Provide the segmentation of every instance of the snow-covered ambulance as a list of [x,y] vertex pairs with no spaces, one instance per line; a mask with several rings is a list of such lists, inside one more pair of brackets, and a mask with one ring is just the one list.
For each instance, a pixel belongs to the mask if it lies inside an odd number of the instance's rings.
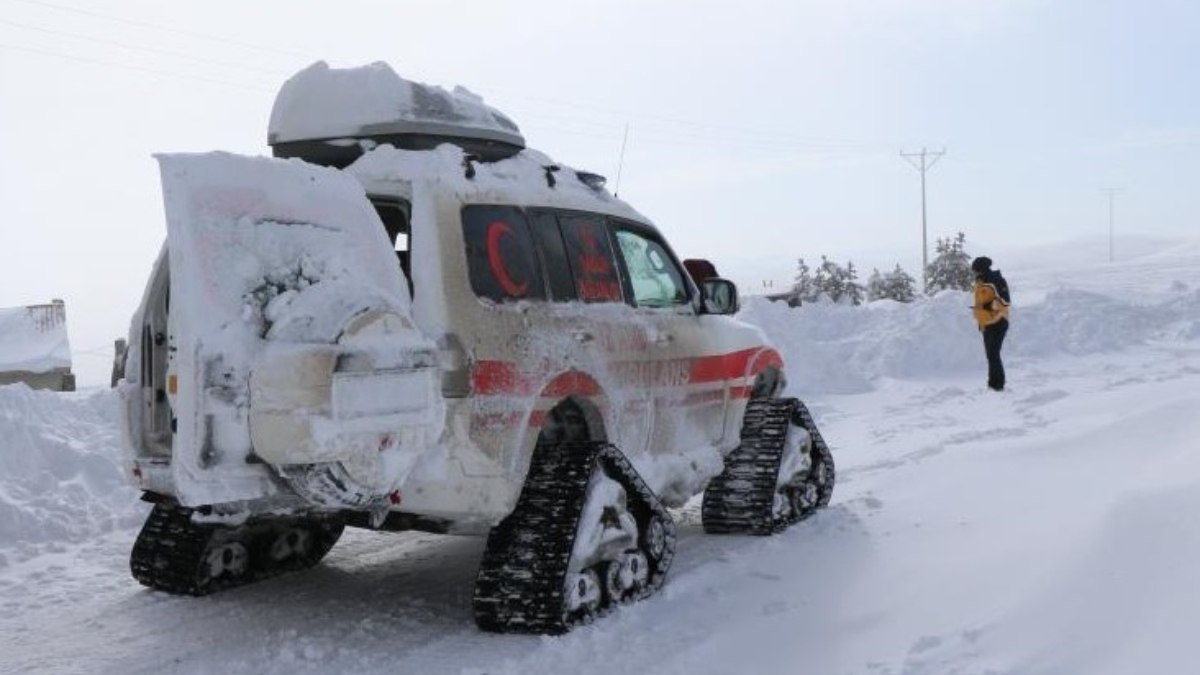
[[347,525],[384,530],[414,529],[489,537],[473,596],[478,624],[491,630],[558,633],[612,605],[651,594],[661,583],[675,549],[671,508],[704,491],[703,518],[709,532],[774,533],[828,502],[833,483],[833,461],[805,408],[795,399],[782,398],[783,363],[758,329],[735,319],[737,291],[720,277],[694,281],[650,220],[605,190],[603,177],[570,168],[526,147],[517,125],[465,89],[445,90],[404,80],[384,63],[339,71],[319,62],[288,79],[277,96],[268,134],[276,159],[214,154],[159,156],[168,235],[131,328],[122,394],[131,474],[154,507],[132,551],[132,575],[151,588],[196,595],[318,563]]

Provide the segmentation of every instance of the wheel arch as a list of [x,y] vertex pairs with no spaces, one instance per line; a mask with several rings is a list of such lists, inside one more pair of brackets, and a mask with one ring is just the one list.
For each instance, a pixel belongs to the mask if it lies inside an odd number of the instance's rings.
[[778,351],[772,347],[763,347],[750,360],[745,379],[751,383],[747,393],[749,398],[771,398],[781,395],[787,384],[786,374],[782,357]]
[[533,408],[525,419],[524,431],[512,469],[514,479],[518,478],[523,482],[531,464],[534,452],[548,430],[553,434],[555,427],[569,426],[573,429],[578,425],[582,430],[580,437],[569,439],[608,442],[608,431],[605,413],[608,406],[608,393],[594,377],[583,371],[572,369],[560,373],[551,378],[533,398]]

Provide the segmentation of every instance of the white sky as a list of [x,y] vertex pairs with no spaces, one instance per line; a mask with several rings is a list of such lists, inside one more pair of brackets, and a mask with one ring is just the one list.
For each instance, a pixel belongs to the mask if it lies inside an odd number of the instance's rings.
[[963,229],[973,255],[1107,232],[1108,205],[1098,188],[1117,185],[1117,235],[1193,236],[1200,218],[1200,87],[1200,4],[1187,0],[1052,2],[1048,0],[830,0],[826,2],[372,2],[344,0],[337,3],[0,0],[0,307],[65,298],[81,384],[106,383],[111,340],[124,334],[164,231],[154,152],[220,150],[266,155],[266,122],[276,88],[288,75],[320,58],[342,67],[385,59],[404,77],[445,86],[465,85],[514,118],[532,145],[569,164],[606,174],[614,185],[624,125],[630,124],[620,195],[657,222],[682,257],[709,257],[748,291],[760,291],[766,278],[784,284],[799,257],[854,258],[864,272],[899,262],[916,272],[920,253],[919,176],[897,153],[926,146],[949,152],[929,174],[930,239]]

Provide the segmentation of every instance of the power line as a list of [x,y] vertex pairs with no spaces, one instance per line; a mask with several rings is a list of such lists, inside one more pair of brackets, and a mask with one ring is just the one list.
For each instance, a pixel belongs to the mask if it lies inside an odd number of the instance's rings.
[[[691,133],[676,129],[665,133],[686,139],[702,139],[705,144],[712,145],[710,138],[716,136],[746,147],[753,143],[775,147],[780,145],[838,152],[882,152],[884,145],[865,141],[805,137],[770,129],[708,123],[675,117],[649,114],[628,109],[509,92],[510,96],[531,101],[600,112],[607,115],[618,115],[626,119],[635,118],[691,127],[700,131]],[[309,54],[224,37],[40,0],[8,0],[69,13],[251,49],[315,60],[319,58]],[[287,73],[175,52],[140,46],[7,21],[0,22],[21,28],[129,49],[161,54],[222,66],[282,75]],[[172,76],[167,71],[108,63],[106,65]],[[679,142],[661,132],[655,136],[642,139],[648,142]],[[101,60],[42,52],[46,54],[100,64]],[[177,75],[189,79],[214,82],[218,80],[184,75]],[[745,137],[758,137],[753,140],[731,139],[730,134]],[[500,88],[486,87],[482,91],[506,92]],[[597,124],[575,117],[576,122]],[[579,132],[566,132],[581,135],[590,135]],[[723,132],[714,135],[711,131]]]
[[274,91],[266,88],[223,80],[125,64],[109,61],[60,53],[56,52],[0,43],[0,49],[8,49],[57,58],[71,60],[96,65],[184,79],[269,93]]
[[[926,173],[946,152],[944,148],[938,152],[929,152],[923,147],[920,153],[906,153],[901,151],[900,156],[916,169],[918,170],[921,176],[921,208],[922,230],[922,265],[923,291],[928,292],[928,258],[927,233],[926,184]],[[919,165],[914,159],[920,157]],[[932,161],[929,161],[928,157],[932,157]]]
[[722,125],[644,113],[639,111],[550,98],[512,93],[502,89],[491,87],[481,87],[482,92],[496,92],[525,100],[579,109],[590,110],[614,117],[655,121],[672,125],[686,125],[700,131],[689,131],[674,129],[669,133],[696,138],[702,138],[715,135],[704,130],[721,132],[726,136],[732,134],[758,137],[758,141],[764,143],[784,143],[821,149],[867,152],[887,152],[894,146],[874,142],[839,139],[824,139],[800,136],[772,129],[730,125]]
[[141,46],[74,33],[62,31],[0,19],[0,24],[37,32],[65,37],[92,43],[117,47],[122,49],[138,51],[184,59],[224,67],[248,70],[275,75],[288,75],[288,71],[261,68],[240,63],[211,59],[204,57],[167,50]]
[[8,0],[12,2],[19,2],[51,9],[134,26],[168,32],[189,37],[208,40],[249,49],[275,53],[288,56],[297,56],[312,60],[313,56],[299,52],[246,42],[179,28],[102,13],[70,6],[57,4],[40,0]]

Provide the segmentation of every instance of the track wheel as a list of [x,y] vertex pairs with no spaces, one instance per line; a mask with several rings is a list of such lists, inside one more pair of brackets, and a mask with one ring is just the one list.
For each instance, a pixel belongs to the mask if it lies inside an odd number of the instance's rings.
[[331,517],[311,515],[254,517],[237,526],[193,521],[193,509],[165,503],[155,505],[135,542],[130,560],[132,576],[144,585],[173,594],[202,595],[314,565],[330,550],[342,532],[342,522]]
[[752,400],[747,407],[741,434],[741,445],[727,456],[725,471],[711,482],[705,492],[702,508],[703,524],[707,532],[767,535],[781,531],[827,505],[831,497],[835,476],[832,456],[805,406],[795,398]]
[[674,553],[675,526],[664,507],[617,448],[600,443],[577,442],[539,445],[515,510],[490,533],[475,589],[474,607],[477,622],[482,629],[500,632],[563,633],[576,624],[588,622],[615,605],[646,598],[661,585]]
[[217,583],[235,584],[241,581],[247,574],[250,568],[249,560],[250,556],[244,543],[237,541],[228,541],[220,543],[210,543],[204,555],[204,562],[197,571],[197,584],[202,587]]

